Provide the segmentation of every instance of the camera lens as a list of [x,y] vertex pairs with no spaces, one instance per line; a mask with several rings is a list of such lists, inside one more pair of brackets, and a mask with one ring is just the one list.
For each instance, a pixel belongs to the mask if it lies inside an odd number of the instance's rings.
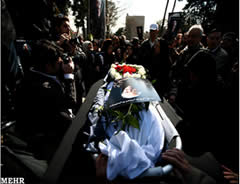
[[62,61],[63,59],[64,64],[68,64],[70,60],[69,61],[69,57],[68,54],[64,53],[62,56]]

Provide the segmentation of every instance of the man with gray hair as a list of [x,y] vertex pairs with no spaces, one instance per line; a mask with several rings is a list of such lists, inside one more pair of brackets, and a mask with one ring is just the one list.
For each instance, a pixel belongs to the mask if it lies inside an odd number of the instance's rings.
[[172,67],[171,79],[173,87],[170,91],[169,94],[169,99],[170,103],[174,103],[177,93],[179,87],[177,86],[181,85],[181,87],[183,82],[186,74],[184,65],[186,65],[192,56],[200,50],[205,50],[204,47],[201,42],[202,36],[205,34],[201,25],[195,24],[189,28],[188,33],[187,31],[188,37],[187,42],[187,46],[181,51],[179,56],[175,62]]
[[201,25],[194,25],[190,27],[188,31],[188,45],[186,49],[188,48],[189,49],[198,49],[202,47],[201,42],[202,37],[204,34],[204,33],[203,29]]

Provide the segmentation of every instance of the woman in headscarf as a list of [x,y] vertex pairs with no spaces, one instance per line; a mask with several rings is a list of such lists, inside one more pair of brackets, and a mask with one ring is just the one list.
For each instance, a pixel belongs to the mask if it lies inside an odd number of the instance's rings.
[[103,57],[104,61],[103,68],[102,72],[103,70],[103,76],[106,75],[112,63],[114,63],[116,61],[115,56],[113,52],[113,44],[111,39],[106,39],[103,43],[103,45],[101,49],[102,53],[101,53]]

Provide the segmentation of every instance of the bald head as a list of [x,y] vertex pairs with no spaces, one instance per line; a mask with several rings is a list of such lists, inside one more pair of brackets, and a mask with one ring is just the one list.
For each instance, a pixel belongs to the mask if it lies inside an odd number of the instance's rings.
[[188,46],[191,48],[196,47],[200,44],[203,34],[203,27],[202,29],[201,25],[194,25],[189,29],[188,34]]

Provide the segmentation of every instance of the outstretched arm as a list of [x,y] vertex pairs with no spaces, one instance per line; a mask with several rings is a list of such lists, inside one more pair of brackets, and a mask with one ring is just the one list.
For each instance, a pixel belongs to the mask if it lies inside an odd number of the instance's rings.
[[192,183],[197,184],[215,184],[216,182],[214,179],[209,176],[204,172],[194,167],[189,163],[185,157],[185,153],[178,149],[174,148],[168,150],[162,154],[162,158],[174,166],[174,170],[173,171],[175,172],[176,176],[182,180],[184,184]]

